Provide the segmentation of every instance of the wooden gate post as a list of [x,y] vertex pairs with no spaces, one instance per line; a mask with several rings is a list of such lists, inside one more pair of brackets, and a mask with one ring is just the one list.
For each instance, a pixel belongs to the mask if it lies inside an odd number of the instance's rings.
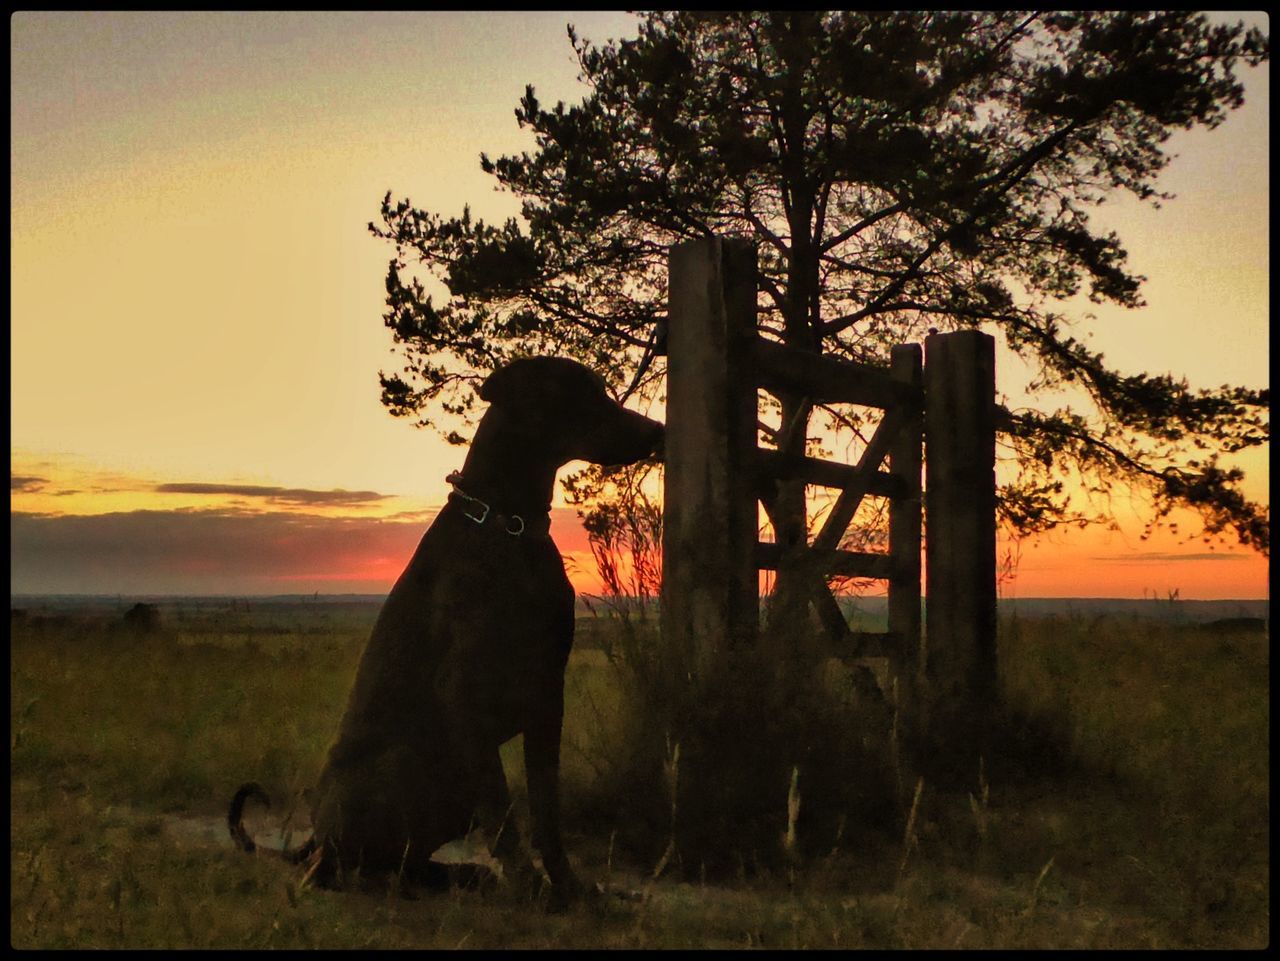
[[687,656],[686,668],[698,675],[723,652],[753,644],[758,630],[758,576],[755,557],[757,534],[755,471],[757,407],[752,348],[756,334],[756,251],[750,240],[709,237],[671,247],[669,262],[668,348],[661,623],[664,647],[670,656]]
[[929,335],[925,340],[926,554],[926,641],[923,652],[924,718],[928,761],[935,778],[955,785],[976,784],[979,756],[984,755],[997,691],[996,656],[996,607],[994,339],[978,330]]

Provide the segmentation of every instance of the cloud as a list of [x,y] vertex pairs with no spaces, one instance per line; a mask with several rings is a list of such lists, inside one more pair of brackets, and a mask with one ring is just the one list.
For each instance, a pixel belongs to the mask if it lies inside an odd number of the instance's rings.
[[15,491],[24,492],[35,492],[43,489],[44,485],[48,483],[48,478],[30,475],[11,475],[11,492]]
[[[142,510],[93,515],[11,513],[11,594],[258,594],[328,592],[378,593],[388,591],[412,556],[431,518],[330,517],[313,514],[257,511],[240,508],[186,509],[164,511]],[[586,536],[573,510],[557,509],[552,512],[553,537],[569,555],[586,550]],[[576,576],[573,580],[587,585],[590,577]]]
[[[375,519],[225,509],[139,510],[98,515],[11,514],[11,593],[277,593],[306,589],[376,591],[388,588],[414,551],[424,525]],[[317,583],[317,588],[300,587],[309,577]]]
[[1190,561],[1235,561],[1248,560],[1251,556],[1239,553],[1213,552],[1189,553],[1185,554],[1164,552],[1141,552],[1132,554],[1112,556],[1093,556],[1089,560],[1097,562],[1144,563],[1156,563]]
[[370,491],[348,491],[340,489],[325,491],[302,489],[290,489],[272,486],[197,483],[167,483],[154,486],[155,492],[164,493],[227,495],[265,498],[269,503],[312,505],[352,505],[382,501],[392,496]]

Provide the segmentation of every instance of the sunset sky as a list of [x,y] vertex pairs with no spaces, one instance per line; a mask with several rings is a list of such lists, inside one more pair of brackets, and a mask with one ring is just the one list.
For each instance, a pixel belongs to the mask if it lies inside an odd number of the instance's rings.
[[[386,592],[449,490],[443,477],[461,466],[464,451],[388,415],[379,400],[378,369],[398,369],[381,317],[389,247],[366,232],[386,190],[435,212],[501,220],[518,212],[518,200],[496,191],[477,159],[533,148],[512,113],[527,83],[544,103],[584,96],[564,25],[595,41],[635,35],[635,17],[624,13],[254,13],[18,13],[11,18],[11,589],[12,593],[239,594]],[[1167,147],[1178,155],[1160,185],[1178,196],[1159,210],[1121,199],[1098,210],[1094,221],[1120,232],[1135,271],[1148,277],[1142,311],[1080,305],[1081,331],[1121,370],[1186,375],[1194,386],[1268,386],[1269,67],[1243,71],[1247,103],[1215,131],[1178,132]],[[1183,598],[1258,598],[1267,596],[1267,560],[1230,542],[1210,547],[1169,533],[1141,542],[1142,505],[1114,502],[1121,530],[1072,531],[1026,545],[1006,595],[1128,597],[1177,589]],[[557,502],[552,529],[579,589],[594,592],[598,582],[574,511]],[[1268,451],[1241,457],[1252,499],[1268,500]],[[998,387],[1016,401],[1021,373],[1016,360],[1001,357]],[[1265,15],[1213,15],[1218,19],[1267,25]]]

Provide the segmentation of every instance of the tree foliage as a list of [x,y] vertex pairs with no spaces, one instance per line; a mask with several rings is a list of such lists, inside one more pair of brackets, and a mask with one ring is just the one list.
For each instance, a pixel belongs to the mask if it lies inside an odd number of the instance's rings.
[[[385,318],[405,361],[403,372],[382,375],[383,400],[393,413],[437,424],[437,410],[466,416],[478,375],[519,353],[571,354],[600,370],[614,388],[657,393],[664,368],[652,351],[665,313],[667,246],[713,233],[750,235],[759,243],[761,334],[809,350],[882,364],[891,345],[920,338],[927,329],[984,328],[1026,359],[1036,371],[1030,394],[1049,397],[1067,385],[1084,389],[1085,407],[1015,410],[1004,436],[1019,464],[1020,478],[1002,491],[1003,515],[1021,531],[1041,529],[1072,517],[1063,480],[1075,473],[1099,491],[1123,481],[1151,492],[1156,520],[1178,505],[1197,509],[1210,533],[1228,532],[1265,553],[1270,539],[1266,510],[1240,494],[1241,472],[1220,466],[1219,456],[1268,442],[1268,391],[1227,386],[1201,391],[1174,377],[1116,371],[1074,336],[1061,302],[1083,293],[1093,301],[1140,307],[1142,280],[1129,269],[1121,238],[1092,225],[1089,212],[1118,191],[1159,204],[1158,176],[1170,159],[1163,146],[1174,129],[1217,126],[1243,100],[1237,69],[1269,57],[1269,39],[1189,12],[661,13],[644,14],[637,38],[595,46],[568,30],[589,93],[580,104],[543,106],[530,86],[514,112],[537,149],[480,163],[521,202],[521,217],[499,225],[423,211],[387,193],[374,234],[393,243]],[[781,396],[782,422],[810,417],[806,399]],[[419,279],[429,273],[448,289],[447,303],[435,304]]]

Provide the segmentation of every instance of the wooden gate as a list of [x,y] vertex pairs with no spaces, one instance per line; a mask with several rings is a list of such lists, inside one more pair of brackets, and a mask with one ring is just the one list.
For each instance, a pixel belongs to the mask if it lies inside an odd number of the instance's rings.
[[[995,689],[994,354],[993,338],[975,331],[931,335],[920,345],[895,346],[887,371],[807,352],[761,338],[757,331],[756,251],[750,241],[713,237],[677,245],[670,250],[666,463],[664,496],[662,629],[668,650],[684,651],[694,672],[729,650],[754,645],[759,629],[759,570],[794,570],[839,653],[847,657],[886,656],[912,684],[914,721],[948,740],[980,737]],[[772,450],[757,446],[757,390],[761,387],[822,403],[868,404],[885,412],[854,466],[805,457],[802,428]],[[789,547],[758,540],[758,499],[772,516],[774,483],[784,477],[841,490],[813,542]],[[888,633],[852,633],[826,579],[835,574],[888,580]],[[868,496],[889,498],[889,551],[883,554],[843,550],[838,547],[862,500]],[[927,637],[921,631],[922,440],[927,447],[928,582]]]

